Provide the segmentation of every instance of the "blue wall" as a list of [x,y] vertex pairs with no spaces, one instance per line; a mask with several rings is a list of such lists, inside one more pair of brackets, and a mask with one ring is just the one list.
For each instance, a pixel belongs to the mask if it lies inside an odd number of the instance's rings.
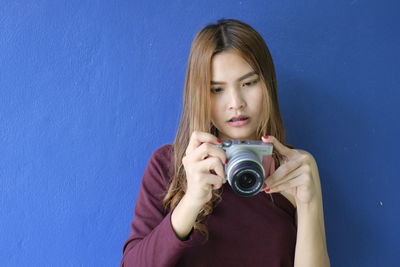
[[1,266],[117,266],[121,258],[122,245],[129,233],[129,225],[142,174],[148,159],[154,149],[173,140],[179,119],[186,63],[192,39],[197,31],[205,25],[222,17],[232,17],[246,21],[262,34],[269,45],[276,64],[281,106],[288,134],[287,142],[311,152],[317,158],[323,187],[328,246],[332,266],[394,266],[399,252],[400,223],[399,178],[398,174],[400,79],[398,63],[400,59],[399,4],[394,1],[218,1],[185,1],[63,1],[35,0],[31,1],[0,1],[0,252]]

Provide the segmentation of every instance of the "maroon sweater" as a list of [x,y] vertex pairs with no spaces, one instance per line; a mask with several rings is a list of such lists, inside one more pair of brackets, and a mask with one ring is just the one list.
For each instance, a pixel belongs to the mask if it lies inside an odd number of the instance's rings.
[[215,207],[212,213],[205,221],[209,234],[209,240],[205,242],[204,238],[197,230],[191,232],[187,240],[183,241],[177,238],[171,223],[171,212],[165,212],[162,206],[162,200],[168,187],[169,171],[171,160],[171,145],[164,145],[153,153],[146,167],[142,181],[134,212],[134,218],[131,224],[131,233],[123,247],[123,255],[121,266],[129,267],[134,266],[149,266],[153,267],[164,266],[204,266],[208,267],[217,266],[268,266],[272,267],[293,266],[296,240],[295,208],[281,193],[273,193],[272,196],[263,192],[253,197],[242,197],[235,194],[231,189],[229,183],[225,183],[222,188],[222,200]]

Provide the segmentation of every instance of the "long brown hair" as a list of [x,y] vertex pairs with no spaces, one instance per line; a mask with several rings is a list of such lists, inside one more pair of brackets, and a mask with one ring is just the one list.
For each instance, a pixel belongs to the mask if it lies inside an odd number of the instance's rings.
[[[262,113],[262,119],[256,133],[258,140],[264,135],[272,135],[284,144],[285,134],[283,122],[280,114],[278,101],[276,76],[273,61],[267,45],[259,33],[246,23],[233,19],[221,19],[215,24],[209,24],[197,33],[193,41],[189,56],[184,89],[183,108],[178,130],[172,148],[173,156],[171,160],[171,176],[169,188],[163,200],[165,210],[171,210],[175,208],[186,192],[186,174],[182,162],[192,131],[208,132],[218,137],[218,131],[211,121],[210,93],[212,57],[216,54],[228,50],[234,50],[259,74],[261,83],[264,88],[263,92],[264,106]],[[212,198],[203,208],[198,215],[194,227],[208,238],[208,230],[202,222],[213,211],[213,207],[220,199],[220,190],[214,190]],[[278,165],[282,159],[281,155],[274,150],[274,158]]]

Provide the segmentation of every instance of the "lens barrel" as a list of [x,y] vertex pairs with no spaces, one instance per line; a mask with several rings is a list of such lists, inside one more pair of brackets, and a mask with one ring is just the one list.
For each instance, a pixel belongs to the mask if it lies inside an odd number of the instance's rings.
[[242,160],[233,165],[231,171],[230,183],[233,190],[238,194],[242,196],[253,196],[257,194],[260,190],[263,184],[263,170],[259,163],[252,160]]

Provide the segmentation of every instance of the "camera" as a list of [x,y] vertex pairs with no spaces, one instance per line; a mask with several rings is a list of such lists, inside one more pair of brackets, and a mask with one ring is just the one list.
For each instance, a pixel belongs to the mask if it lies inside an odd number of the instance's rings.
[[262,141],[252,140],[233,140],[225,139],[217,146],[225,151],[229,162],[225,166],[225,174],[230,186],[235,193],[241,196],[248,197],[253,196],[259,193],[264,183],[265,178],[269,175],[270,165],[273,159],[272,157],[273,145],[264,143]]

